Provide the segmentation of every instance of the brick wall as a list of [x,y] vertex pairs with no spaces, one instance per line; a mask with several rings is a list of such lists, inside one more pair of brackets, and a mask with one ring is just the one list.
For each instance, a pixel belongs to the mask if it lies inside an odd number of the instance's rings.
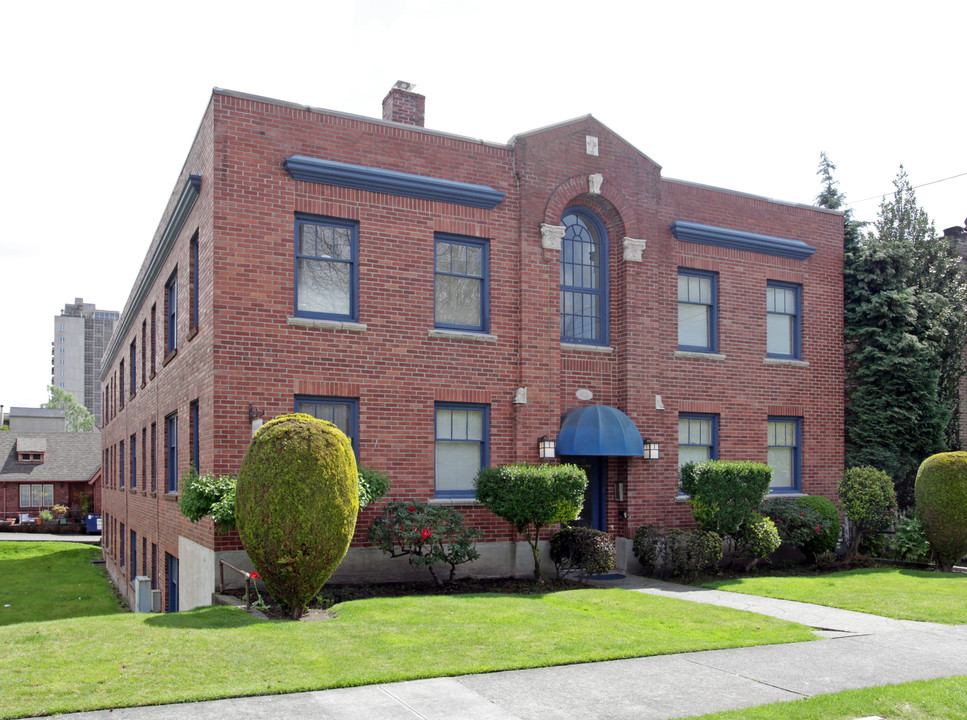
[[[434,402],[486,403],[490,406],[490,464],[537,460],[537,439],[558,432],[561,414],[578,405],[576,390],[591,390],[594,403],[620,407],[661,449],[660,461],[613,457],[608,464],[608,530],[628,538],[640,522],[691,523],[690,511],[677,497],[677,414],[692,410],[720,415],[720,457],[765,461],[766,418],[772,413],[803,417],[803,491],[833,496],[842,465],[841,215],[663,179],[659,167],[591,117],[516,138],[510,146],[491,145],[406,126],[319,111],[218,91],[213,97],[168,208],[169,215],[188,174],[202,175],[200,197],[142,305],[124,310],[137,316],[105,376],[104,393],[110,399],[103,439],[108,454],[136,432],[145,463],[142,431],[157,423],[158,491],[145,488],[140,468],[135,492],[110,472],[104,488],[104,509],[169,553],[176,554],[179,535],[216,550],[239,549],[237,535],[217,536],[208,520],[192,526],[178,511],[175,497],[164,494],[164,417],[179,413],[179,475],[189,464],[189,404],[197,399],[200,411],[200,468],[234,474],[250,439],[249,403],[264,411],[266,419],[293,410],[297,393],[358,397],[360,463],[386,472],[393,478],[390,499],[429,499],[434,495]],[[357,221],[359,237],[359,329],[294,326],[294,215],[299,212]],[[576,204],[601,217],[609,239],[610,345],[593,349],[560,344],[560,252],[542,247],[540,224],[559,224],[563,210]],[[438,231],[488,239],[490,256],[490,329],[484,341],[433,335],[434,236]],[[293,180],[283,168],[282,160],[294,154],[493,187],[506,195],[492,210]],[[719,272],[720,360],[677,357],[677,269],[682,266]],[[164,308],[164,283],[177,266],[179,278],[178,354],[164,363],[163,317],[159,317],[155,372],[118,411],[116,373],[132,339],[140,354],[142,321],[150,327],[150,307]],[[803,284],[803,358],[808,368],[765,364],[765,288],[767,279]],[[676,219],[801,240],[818,249],[810,259],[794,260],[677,241],[668,228]],[[189,240],[196,231],[200,242],[200,323],[189,340]],[[479,506],[460,507],[489,540],[514,539],[511,528]],[[623,259],[624,237],[647,240],[642,263]],[[354,544],[359,546],[377,508],[362,512]],[[613,484],[627,482],[625,503],[614,502]],[[589,174],[602,174],[601,192],[589,192]],[[518,387],[527,387],[527,404],[512,403]],[[598,155],[587,153],[587,135],[597,137]]]

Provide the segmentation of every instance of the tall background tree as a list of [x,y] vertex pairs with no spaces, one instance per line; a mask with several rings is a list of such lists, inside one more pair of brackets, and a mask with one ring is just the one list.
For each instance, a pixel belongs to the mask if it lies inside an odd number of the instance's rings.
[[94,429],[95,424],[93,415],[84,406],[77,403],[73,394],[53,386],[48,386],[49,400],[40,407],[65,410],[67,432],[88,432]]
[[[956,249],[943,237],[938,237],[926,213],[918,206],[910,179],[901,165],[892,199],[883,198],[874,228],[864,234],[847,210],[844,231],[844,331],[847,355],[846,466],[870,465],[888,473],[894,480],[900,505],[907,506],[913,502],[913,485],[920,462],[933,453],[958,448],[958,381],[964,374],[963,351],[967,337],[967,277]],[[845,201],[831,174],[835,167],[823,153],[818,173],[824,182],[817,204],[837,210]]]

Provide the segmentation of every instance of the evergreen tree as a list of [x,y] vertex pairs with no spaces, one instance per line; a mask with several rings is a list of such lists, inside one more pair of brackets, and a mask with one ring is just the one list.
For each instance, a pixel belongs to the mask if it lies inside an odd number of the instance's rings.
[[49,400],[40,407],[47,408],[65,409],[67,432],[88,432],[93,430],[95,425],[94,417],[85,406],[78,404],[73,394],[53,386],[49,386]]
[[[964,372],[962,354],[967,335],[967,278],[955,251],[943,237],[938,238],[925,212],[919,208],[907,174],[901,166],[892,200],[883,199],[873,231],[850,240],[849,217],[844,242],[844,331],[847,350],[847,466],[871,465],[893,476],[901,505],[910,505],[916,471],[921,461],[931,454],[953,448],[957,445],[956,428],[957,384]],[[828,175],[821,200],[835,202],[842,199]],[[827,175],[834,168],[823,155]]]

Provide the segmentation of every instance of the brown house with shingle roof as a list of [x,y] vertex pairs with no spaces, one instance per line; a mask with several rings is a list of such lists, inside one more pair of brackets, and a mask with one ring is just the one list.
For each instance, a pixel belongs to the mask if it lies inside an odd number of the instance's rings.
[[8,430],[0,433],[0,520],[24,517],[36,518],[40,510],[47,509],[56,504],[79,510],[83,508],[83,496],[90,497],[89,512],[100,513],[100,494],[101,438],[99,432],[35,432]]

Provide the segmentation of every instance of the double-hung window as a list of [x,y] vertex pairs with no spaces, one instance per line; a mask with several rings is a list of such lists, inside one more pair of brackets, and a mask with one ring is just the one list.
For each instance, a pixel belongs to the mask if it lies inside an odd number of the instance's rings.
[[769,281],[767,285],[767,357],[801,360],[801,286],[792,284]]
[[358,228],[355,222],[301,214],[297,214],[295,225],[295,294],[296,316],[356,321],[357,316],[358,258]]
[[175,270],[170,277],[165,286],[165,351],[168,356],[178,348],[177,337],[177,287],[178,283],[177,270]]
[[132,433],[129,438],[130,464],[130,485],[131,489],[135,489],[137,486],[137,433]]
[[119,461],[119,471],[118,475],[119,479],[119,487],[123,489],[125,485],[125,443],[122,439],[119,443],[119,449],[118,453]]
[[200,413],[199,400],[195,400],[190,403],[190,427],[191,465],[195,472],[199,472],[200,464]]
[[303,396],[295,396],[295,412],[308,414],[318,419],[330,422],[337,426],[351,441],[354,452],[358,455],[358,400],[354,398]]
[[53,484],[22,484],[20,487],[20,507],[49,507],[53,505]]
[[679,444],[678,449],[678,463],[679,467],[691,462],[701,462],[717,459],[718,455],[718,416],[713,414],[680,413],[678,423]]
[[166,417],[165,432],[166,456],[166,477],[167,481],[166,492],[170,493],[174,493],[178,491],[178,443],[177,420],[177,412]]
[[678,275],[678,346],[680,351],[688,351],[713,353],[717,351],[717,273],[684,268],[679,268]]
[[443,498],[473,497],[473,481],[479,470],[489,464],[489,406],[451,403],[437,403],[435,407],[435,496]]
[[437,235],[435,242],[435,327],[484,332],[488,331],[488,244],[485,240],[447,235]]
[[608,276],[607,269],[608,247],[607,236],[604,226],[595,215],[584,209],[570,208],[562,218],[565,233],[561,243],[560,278],[561,341],[584,344],[604,345],[608,344]]
[[768,417],[768,463],[773,469],[773,478],[769,488],[773,492],[794,492],[799,490],[801,486],[802,419],[793,417]]

